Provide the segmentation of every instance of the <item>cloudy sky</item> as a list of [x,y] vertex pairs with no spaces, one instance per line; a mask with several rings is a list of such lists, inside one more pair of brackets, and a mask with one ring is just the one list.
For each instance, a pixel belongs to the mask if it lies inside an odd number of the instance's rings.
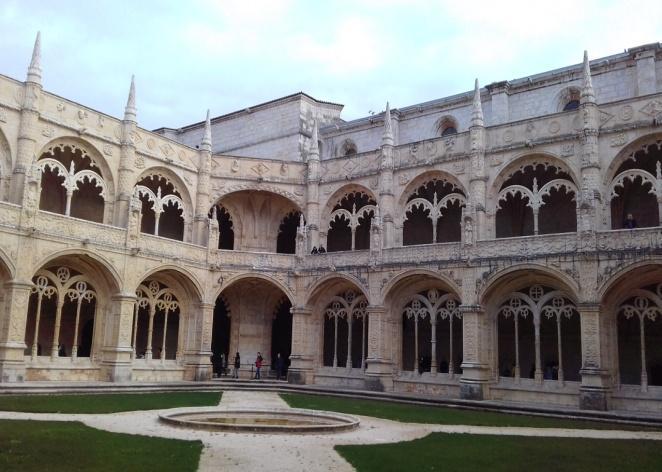
[[136,75],[139,124],[145,128],[176,127],[202,120],[207,107],[216,116],[302,90],[319,99],[345,104],[343,118],[352,119],[383,110],[386,99],[396,108],[469,90],[477,76],[482,84],[521,77],[580,62],[584,48],[595,58],[620,52],[629,47],[662,40],[662,1],[557,0],[533,7],[538,2],[526,1],[341,0],[325,1],[268,0],[110,1],[1,0],[0,5],[0,73],[23,81],[37,29],[42,31],[43,78],[45,89],[117,117],[122,115],[131,74]]

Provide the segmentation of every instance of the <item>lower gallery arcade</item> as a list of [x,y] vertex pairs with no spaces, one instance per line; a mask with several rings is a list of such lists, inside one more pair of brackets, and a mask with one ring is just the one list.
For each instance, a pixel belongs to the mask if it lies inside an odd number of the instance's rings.
[[[464,383],[480,384],[480,398],[578,406],[584,391],[601,391],[608,408],[652,409],[662,394],[662,266],[658,264],[640,265],[617,275],[603,288],[599,304],[578,303],[577,290],[563,276],[543,267],[513,267],[487,280],[479,305],[462,304],[462,290],[456,282],[427,270],[410,270],[382,284],[383,295],[353,277],[333,273],[293,293],[289,284],[265,274],[240,274],[227,281],[218,279],[210,292],[214,302],[208,303],[194,275],[170,266],[151,271],[136,283],[131,296],[122,296],[122,284],[102,260],[87,252],[54,257],[34,272],[24,308],[24,356],[20,360],[25,380],[111,380],[120,363],[132,381],[202,379],[221,372],[218,361],[222,356],[231,368],[236,352],[241,356],[240,377],[250,377],[257,352],[261,352],[268,372],[279,353],[290,370],[289,381],[460,397]],[[4,264],[3,304],[17,297],[18,288],[9,283],[11,270]],[[129,328],[117,329],[118,320]]]

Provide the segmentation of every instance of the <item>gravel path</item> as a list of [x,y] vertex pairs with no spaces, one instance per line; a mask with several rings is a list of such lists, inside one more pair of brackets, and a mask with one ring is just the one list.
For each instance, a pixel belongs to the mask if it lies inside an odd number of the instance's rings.
[[371,444],[407,441],[423,437],[431,432],[559,437],[614,439],[643,439],[662,440],[662,432],[650,432],[572,429],[468,426],[460,425],[426,425],[398,422],[361,416],[361,425],[357,430],[339,433],[304,435],[229,433],[182,429],[163,424],[158,421],[158,414],[162,411],[174,412],[180,410],[208,411],[223,408],[287,408],[287,404],[276,393],[264,392],[224,391],[220,406],[88,415],[23,413],[15,412],[0,412],[0,419],[52,420],[59,421],[80,421],[89,426],[107,431],[182,439],[199,439],[205,444],[200,463],[200,471],[250,471],[254,470],[285,471],[302,471],[319,470],[352,471],[352,466],[334,451],[333,446],[343,444]]

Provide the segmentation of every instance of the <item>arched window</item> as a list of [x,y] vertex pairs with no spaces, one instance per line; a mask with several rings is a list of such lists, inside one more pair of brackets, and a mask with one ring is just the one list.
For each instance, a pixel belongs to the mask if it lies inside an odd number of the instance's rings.
[[526,235],[571,232],[576,231],[576,198],[577,190],[568,173],[557,167],[546,162],[536,162],[522,166],[510,175],[502,185],[497,197],[496,214],[496,238],[522,236]]
[[448,136],[452,135],[457,134],[458,126],[457,122],[454,117],[448,116],[444,116],[438,120],[437,125],[437,134],[440,136]]
[[447,374],[452,378],[456,372],[459,372],[462,361],[462,315],[459,309],[460,301],[455,295],[433,288],[414,295],[405,305],[402,315],[402,370],[419,373],[428,372],[435,374],[439,372]]
[[617,322],[619,381],[623,384],[639,385],[642,391],[646,391],[648,385],[662,386],[662,284],[657,284],[634,290],[631,297],[622,303],[618,309]]
[[181,355],[179,347],[179,324],[180,304],[173,291],[162,283],[153,280],[147,281],[140,285],[136,292],[137,297],[134,314],[134,323],[132,347],[137,358],[167,360],[179,360]]
[[92,357],[93,335],[97,306],[97,293],[85,275],[63,266],[40,270],[33,279],[34,285],[28,311],[28,318],[26,326],[26,342],[32,359],[41,356],[50,356],[52,360],[57,357],[71,357],[73,361],[78,357]]
[[140,180],[136,186],[134,191],[142,202],[142,212],[141,231],[147,233],[172,239],[183,240],[184,236],[184,205],[180,194],[175,188],[173,184],[164,177],[156,175],[150,175]]
[[323,365],[335,368],[339,367],[364,369],[367,351],[367,333],[368,325],[367,300],[364,295],[358,294],[351,289],[345,292],[334,296],[324,310],[324,328]]
[[291,211],[282,218],[278,232],[276,253],[294,254],[296,249],[296,237],[301,215],[301,212],[297,211]]
[[351,156],[357,154],[357,147],[353,140],[349,139],[346,139],[343,143],[340,149],[340,156],[343,157]]
[[[233,250],[234,248],[234,232],[232,219],[230,214],[224,206],[220,205],[216,205],[217,210],[216,215],[219,227],[219,240],[218,249]],[[213,210],[210,210],[208,217],[212,218]]]
[[108,196],[108,190],[99,168],[85,150],[73,144],[63,144],[53,146],[39,158],[37,165],[42,174],[41,182],[40,209],[97,222],[103,222],[105,200]]
[[[651,227],[660,225],[660,218],[658,201],[662,196],[658,194],[662,188],[662,172],[660,168],[662,160],[662,142],[648,145],[635,152],[619,166],[609,188],[609,198],[611,205],[611,211],[612,229],[639,227]],[[633,217],[628,221],[628,214]]]
[[368,249],[370,245],[370,234],[371,220],[376,210],[376,201],[366,193],[358,191],[347,193],[334,207],[329,220],[329,228],[327,236],[327,248],[328,252],[337,251],[343,251],[359,249]]
[[557,101],[556,111],[569,111],[578,109],[580,104],[580,100],[581,92],[578,87],[569,87],[562,90],[558,96]]
[[462,208],[466,203],[466,199],[463,193],[454,185],[446,180],[434,179],[422,185],[408,198],[404,211],[403,232],[403,245],[426,244],[444,242],[460,241],[461,236],[460,224]]
[[581,366],[581,340],[579,315],[573,302],[561,291],[539,285],[533,285],[527,288],[510,293],[499,307],[497,313],[498,349],[498,373],[499,377],[530,378],[542,382],[542,380],[575,381],[580,380],[579,370]]

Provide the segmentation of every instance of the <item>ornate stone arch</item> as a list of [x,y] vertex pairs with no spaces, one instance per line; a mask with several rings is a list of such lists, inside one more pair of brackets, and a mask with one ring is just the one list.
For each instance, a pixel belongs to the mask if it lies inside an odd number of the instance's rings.
[[108,202],[113,202],[115,197],[115,180],[113,168],[95,145],[88,141],[79,137],[69,136],[63,136],[52,140],[45,144],[37,154],[37,161],[45,154],[52,154],[53,150],[57,148],[62,149],[69,147],[73,150],[80,150],[84,157],[88,157],[93,164],[100,170],[101,177],[103,178],[108,192],[107,199]]
[[353,275],[344,273],[330,273],[314,281],[306,291],[308,297],[304,300],[301,300],[303,306],[311,307],[320,301],[324,299],[324,292],[332,290],[334,286],[343,284],[352,287],[362,294],[370,303],[370,292],[363,282]]
[[[166,274],[166,277],[172,281],[169,285],[174,286],[177,291],[180,292],[179,297],[181,301],[185,300],[194,304],[203,302],[205,300],[203,286],[198,277],[192,272],[184,267],[176,266],[172,264],[165,264],[151,268],[137,278],[137,284],[142,284],[145,280]],[[135,291],[137,287],[131,287],[128,291]]]
[[352,183],[350,184],[344,185],[337,189],[332,193],[324,204],[321,214],[321,224],[323,228],[327,224],[334,207],[347,195],[354,192],[362,193],[367,195],[378,203],[378,199],[372,190],[367,187],[360,184]]
[[271,284],[280,290],[288,299],[293,306],[295,305],[296,298],[291,288],[282,281],[274,277],[257,272],[244,272],[246,273],[234,274],[226,278],[221,275],[219,279],[219,286],[214,292],[214,297],[210,303],[215,303],[216,299],[222,295],[223,291],[242,280],[249,279],[257,279],[265,281]]
[[581,292],[577,281],[567,274],[557,269],[539,264],[528,263],[526,264],[518,264],[501,269],[487,276],[481,283],[477,293],[477,299],[480,305],[486,307],[495,303],[495,299],[499,298],[499,292],[516,290],[526,284],[541,284],[559,288],[565,291],[570,299],[575,303],[582,301],[579,295]]
[[302,199],[296,195],[278,186],[272,185],[253,184],[247,183],[249,184],[240,184],[231,186],[224,188],[218,193],[213,196],[217,204],[225,197],[229,196],[231,194],[243,191],[264,192],[277,194],[291,201],[292,203],[298,210],[303,211],[303,206]]
[[448,289],[449,292],[454,293],[457,297],[461,297],[461,287],[458,286],[457,283],[445,274],[435,271],[427,269],[409,269],[400,272],[395,275],[389,280],[385,284],[380,291],[380,297],[379,304],[385,304],[389,296],[390,296],[398,290],[398,285],[407,279],[425,278],[431,281],[437,281]]
[[338,149],[338,157],[349,157],[358,154],[358,148],[354,140],[348,138],[343,140]]
[[184,204],[184,209],[183,214],[186,225],[192,220],[193,204],[189,188],[182,178],[175,172],[163,166],[153,166],[143,170],[137,177],[134,183],[134,187],[142,180],[151,176],[161,177],[171,183],[176,192],[179,193]]
[[561,89],[555,96],[550,106],[550,113],[563,112],[566,106],[570,103],[575,101],[579,102],[581,94],[581,90],[579,86],[568,86]]
[[[29,279],[34,274],[41,268],[48,266],[57,260],[64,260],[74,268],[82,272],[91,271],[95,271],[95,276],[103,286],[108,287],[109,295],[120,292],[124,286],[124,280],[114,263],[101,253],[92,250],[81,248],[75,249],[66,249],[54,252],[40,260],[32,267],[27,267],[28,272],[23,274]],[[73,259],[73,262],[68,262],[67,259]]]
[[458,120],[453,116],[449,114],[445,114],[436,120],[434,124],[434,128],[432,136],[438,137],[441,136],[447,136],[459,133],[459,127]]
[[603,182],[604,187],[608,188],[616,176],[616,173],[623,163],[629,159],[634,159],[635,153],[642,151],[647,153],[650,145],[657,145],[658,147],[662,147],[662,133],[657,132],[638,137],[628,144],[619,152],[616,155],[605,168],[603,174],[604,177]]
[[0,247],[0,280],[4,279],[3,274],[7,276],[6,279],[9,280],[14,279],[16,275],[16,267],[14,263],[4,249]]

